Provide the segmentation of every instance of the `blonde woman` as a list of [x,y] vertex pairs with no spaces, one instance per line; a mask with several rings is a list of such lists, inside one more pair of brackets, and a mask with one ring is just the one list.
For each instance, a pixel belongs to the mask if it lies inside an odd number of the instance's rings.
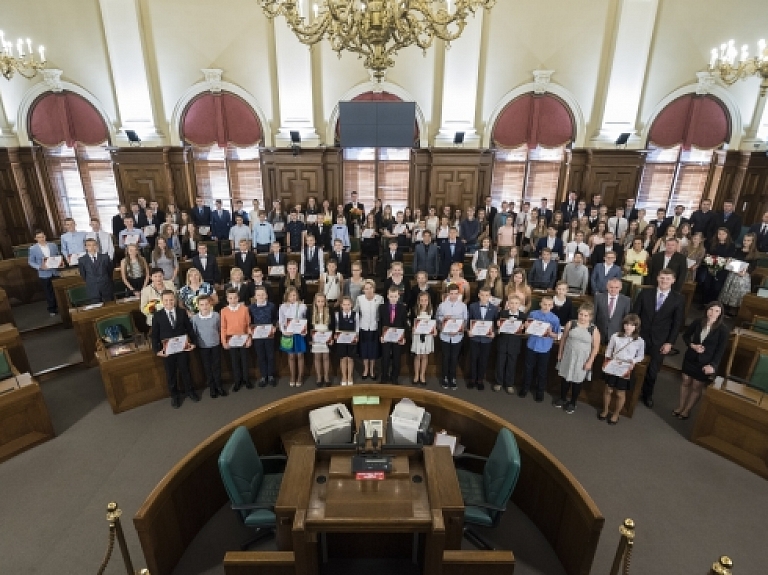
[[200,271],[196,268],[191,268],[187,271],[186,278],[186,283],[179,291],[179,300],[183,307],[187,312],[190,317],[198,312],[197,299],[199,295],[206,295],[210,297],[211,303],[214,308],[218,301],[218,297],[213,287],[208,283],[203,281]]
[[448,296],[448,287],[452,284],[459,286],[460,297],[460,301],[467,303],[469,302],[470,292],[469,282],[463,277],[463,264],[459,262],[454,262],[450,267],[450,271],[448,276],[443,283],[443,300]]
[[490,291],[492,299],[495,298],[499,300],[498,302],[492,301],[495,305],[499,306],[504,299],[505,295],[505,288],[503,280],[501,276],[500,267],[496,264],[491,264],[488,268],[486,277],[482,285],[488,288]]
[[688,268],[686,281],[695,281],[696,273],[703,260],[706,255],[706,249],[704,245],[703,234],[700,232],[696,232],[691,238],[690,244],[682,250],[683,255],[685,255],[688,261]]
[[306,339],[307,327],[296,334],[290,324],[296,319],[306,319],[307,313],[307,306],[299,300],[299,295],[296,287],[288,287],[285,293],[284,302],[280,307],[278,313],[281,336],[280,341],[280,350],[287,354],[290,374],[289,387],[299,387],[303,384],[304,366],[304,354],[307,350]]
[[316,386],[321,387],[331,385],[330,374],[330,352],[329,345],[333,344],[332,338],[326,343],[319,343],[314,341],[314,338],[317,333],[334,333],[336,324],[335,312],[330,311],[326,296],[322,293],[316,293],[314,299],[309,319],[309,333],[312,338],[312,343],[311,352],[314,358],[314,364],[316,375]]
[[[374,370],[375,361],[380,357],[380,346],[378,332],[378,307],[385,302],[383,297],[375,293],[376,287],[374,280],[366,280],[363,289],[363,294],[358,297],[355,303],[355,310],[359,317],[358,327],[359,337],[359,353],[363,363],[363,370],[362,379],[375,379]],[[337,323],[337,329],[341,329],[341,317]]]
[[520,268],[515,268],[506,289],[506,294],[508,299],[511,295],[516,295],[520,301],[520,309],[523,311],[528,311],[531,304],[532,291],[527,282],[527,275],[524,269]]

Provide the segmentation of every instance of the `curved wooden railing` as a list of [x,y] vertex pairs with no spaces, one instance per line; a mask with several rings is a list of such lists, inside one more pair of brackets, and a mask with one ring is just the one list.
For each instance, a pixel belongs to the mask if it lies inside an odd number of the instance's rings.
[[374,395],[395,400],[407,396],[430,412],[434,429],[447,429],[458,435],[470,453],[489,454],[500,428],[508,426],[515,434],[522,460],[520,477],[512,497],[513,501],[536,525],[551,545],[568,575],[587,575],[590,571],[604,519],[594,502],[573,475],[539,443],[530,436],[503,419],[468,402],[440,393],[421,389],[376,385],[356,385],[309,391],[271,403],[242,417],[219,430],[184,457],[157,485],[134,517],[134,525],[138,533],[148,568],[153,575],[170,575],[190,543],[201,529],[228,500],[219,475],[217,461],[220,452],[235,427],[243,425],[249,429],[258,451],[265,454],[282,452],[281,433],[307,426],[309,410],[335,402],[351,402],[352,395]]

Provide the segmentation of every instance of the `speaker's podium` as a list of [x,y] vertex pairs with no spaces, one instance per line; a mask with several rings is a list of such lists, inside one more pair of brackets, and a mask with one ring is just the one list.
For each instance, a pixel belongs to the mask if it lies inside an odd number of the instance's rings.
[[[332,562],[336,559],[399,558],[419,563],[425,575],[441,573],[444,550],[457,550],[461,547],[464,507],[451,452],[447,447],[426,446],[418,449],[388,449],[385,444],[378,453],[361,459],[354,449],[332,449],[298,444],[291,447],[279,496],[275,506],[278,550],[294,552],[295,574],[318,574],[320,562]],[[377,471],[382,467],[389,467],[387,472]]]

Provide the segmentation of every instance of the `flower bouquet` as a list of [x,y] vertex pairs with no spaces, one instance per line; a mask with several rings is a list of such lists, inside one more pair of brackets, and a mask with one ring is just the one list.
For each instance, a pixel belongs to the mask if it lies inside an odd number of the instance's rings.
[[332,225],[332,221],[331,216],[326,215],[325,217],[324,215],[323,224],[324,226],[329,227]]
[[704,263],[707,267],[710,274],[714,276],[719,272],[724,269],[727,264],[727,258],[711,255],[707,255],[704,259]]
[[644,261],[638,261],[633,264],[631,269],[631,273],[637,275],[644,277],[648,275],[648,264]]
[[199,300],[199,296],[194,296],[190,301],[190,306],[193,313],[197,313],[199,310],[198,304]]
[[146,316],[150,316],[154,314],[159,307],[160,301],[155,299],[149,301],[143,306],[142,311]]
[[361,209],[357,207],[353,207],[349,212],[350,216],[354,219],[362,219],[363,213]]

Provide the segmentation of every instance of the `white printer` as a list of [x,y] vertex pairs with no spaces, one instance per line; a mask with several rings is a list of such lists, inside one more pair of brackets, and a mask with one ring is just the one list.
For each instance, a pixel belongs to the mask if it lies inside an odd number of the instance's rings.
[[426,444],[430,443],[426,438],[431,418],[429,413],[425,411],[425,409],[414,404],[412,400],[405,398],[395,406],[389,419],[391,433],[393,442],[397,444],[413,444],[422,443]]
[[315,441],[321,445],[351,443],[352,439],[352,417],[346,405],[342,403],[337,403],[313,410],[309,414],[309,419],[311,432]]

